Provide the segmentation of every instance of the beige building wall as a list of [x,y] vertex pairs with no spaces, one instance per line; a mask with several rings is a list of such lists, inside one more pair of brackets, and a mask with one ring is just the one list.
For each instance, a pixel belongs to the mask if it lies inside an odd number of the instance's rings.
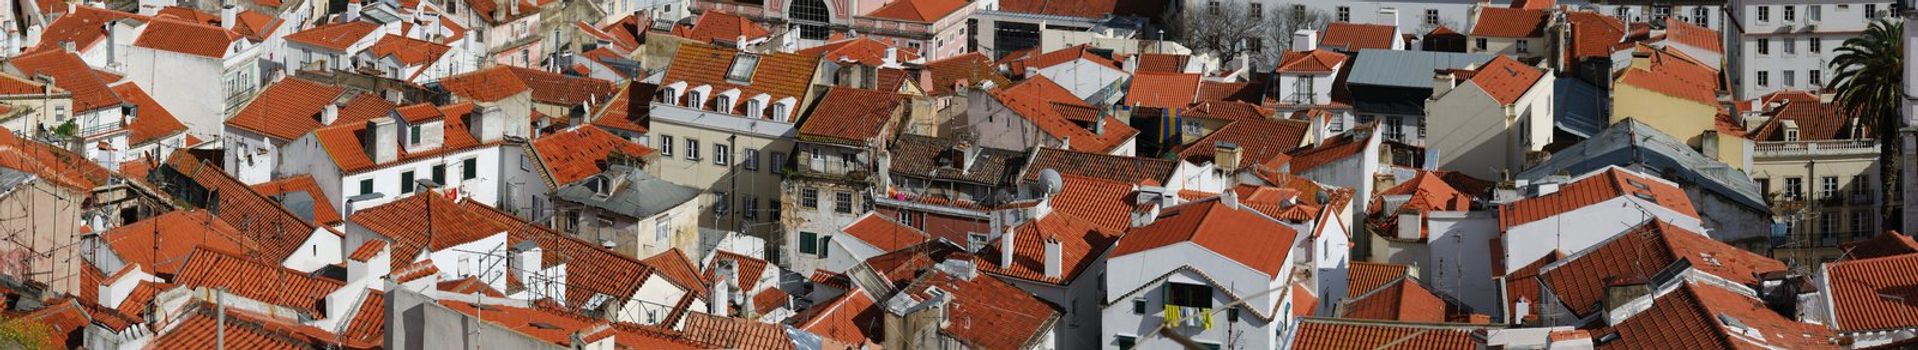
[[[1614,84],[1611,124],[1629,118],[1633,118],[1684,142],[1696,150],[1704,150],[1704,134],[1708,131],[1716,131],[1715,119],[1719,112],[1719,106],[1702,104],[1689,100],[1666,95],[1626,84]],[[1732,137],[1721,137],[1716,152],[1704,155],[1721,161],[1737,169],[1745,170],[1750,167],[1741,160],[1745,158],[1743,145]]]
[[0,233],[14,238],[0,240],[0,273],[22,279],[47,284],[47,295],[71,294],[79,295],[83,287],[81,275],[84,268],[90,268],[82,253],[84,245],[78,243],[83,234],[81,214],[85,195],[77,190],[56,185],[40,178],[33,178],[0,194]]
[[[676,106],[655,104],[649,146],[662,150],[656,164],[649,166],[660,178],[676,184],[708,190],[699,200],[700,213],[697,226],[739,231],[774,240],[770,234],[779,231],[779,225],[773,221],[771,205],[780,201],[781,168],[785,165],[773,163],[790,157],[793,147],[794,125],[767,120],[747,121],[743,118],[688,109]],[[722,216],[713,211],[717,194],[722,192],[732,194],[735,204]],[[716,163],[715,145],[730,145],[730,154],[725,165]],[[758,151],[756,170],[746,168],[741,164],[748,149]],[[688,141],[697,141],[698,158],[689,158]],[[756,133],[733,128],[733,124],[750,125]],[[713,122],[720,119],[738,123]],[[749,216],[740,210],[752,210]],[[686,115],[678,120],[675,115]],[[666,147],[672,147],[669,156]]]
[[17,95],[0,97],[0,105],[8,109],[5,113],[0,113],[0,127],[4,127],[17,133],[29,133],[43,126],[51,131],[65,121],[74,119],[71,94],[63,92],[49,95]]
[[[1751,177],[1759,182],[1779,222],[1790,222],[1796,243],[1774,251],[1774,257],[1797,266],[1806,266],[1834,259],[1843,253],[1838,244],[1868,238],[1876,234],[1878,216],[1874,205],[1878,189],[1876,160],[1878,148],[1874,142],[1841,140],[1816,142],[1761,142],[1755,149]],[[1789,195],[1791,179],[1797,179],[1800,195],[1795,197]],[[1827,180],[1836,183],[1830,194],[1824,193]]]
[[[1488,37],[1471,37],[1467,44],[1468,51],[1472,53],[1492,53],[1510,56],[1517,58],[1527,58],[1538,57],[1546,53],[1547,49],[1545,43],[1546,39],[1542,37],[1536,38],[1510,38]],[[1481,41],[1485,44],[1480,46]],[[1519,43],[1523,41],[1523,46]]]

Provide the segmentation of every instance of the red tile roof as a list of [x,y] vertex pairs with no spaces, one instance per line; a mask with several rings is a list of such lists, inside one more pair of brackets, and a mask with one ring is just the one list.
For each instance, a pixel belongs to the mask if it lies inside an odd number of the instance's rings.
[[1028,182],[1037,182],[1041,172],[1046,169],[1054,169],[1062,174],[1096,178],[1123,183],[1140,184],[1151,182],[1165,183],[1171,180],[1172,173],[1177,166],[1177,162],[1165,159],[1122,156],[1054,148],[1040,148],[1034,151],[1032,159],[1028,162],[1021,181]]
[[1128,232],[1109,256],[1116,257],[1185,242],[1189,242],[1269,275],[1276,275],[1288,261],[1292,243],[1297,234],[1295,230],[1276,221],[1265,218],[1249,208],[1235,208],[1215,198],[1162,209],[1155,223]]
[[391,241],[392,268],[397,269],[409,264],[422,253],[437,251],[505,232],[508,228],[493,221],[481,219],[477,214],[442,196],[434,193],[416,193],[377,206],[361,209],[353,213],[349,220]]
[[609,165],[619,161],[608,161],[616,157],[625,157],[642,161],[652,156],[656,151],[644,145],[632,142],[595,127],[575,127],[568,130],[543,136],[533,141],[530,146],[537,157],[549,187],[555,188],[587,178],[605,171]]
[[1086,108],[1094,108],[1049,79],[1042,77],[1032,77],[1016,85],[1000,90],[989,92],[995,99],[1055,138],[1066,139],[1071,149],[1088,152],[1107,153],[1140,132],[1111,116],[1105,117],[1103,133],[1096,133],[1077,124],[1052,106],[1057,105]]
[[74,43],[77,50],[87,50],[107,36],[105,24],[121,19],[131,19],[140,23],[150,20],[145,16],[89,6],[75,6],[75,11],[60,16],[49,24],[41,35],[37,46],[28,51],[61,50],[60,43],[70,41]]
[[127,315],[142,315],[148,309],[149,305],[159,293],[174,287],[173,283],[165,283],[146,281],[141,281],[134,288],[121,302],[116,308],[121,313]]
[[992,349],[1022,349],[1048,338],[1042,338],[1060,317],[1051,305],[1002,280],[980,276],[964,279],[932,269],[914,282],[898,291],[917,300],[933,300],[929,290],[936,287],[948,295],[949,301],[946,305],[946,321],[941,332],[969,348]]
[[1482,6],[1472,28],[1470,35],[1474,37],[1519,38],[1535,38],[1544,36],[1544,31],[1549,11],[1540,9],[1505,8]]
[[1180,110],[1179,117],[1210,119],[1226,121],[1240,121],[1274,119],[1275,112],[1257,104],[1239,101],[1230,101],[1200,98],[1198,102]]
[[488,23],[496,25],[515,20],[540,12],[540,6],[548,2],[543,0],[538,4],[531,1],[521,0],[511,0],[517,8],[517,15],[498,13],[500,0],[464,0],[468,5],[468,9],[475,15]]
[[1723,54],[1724,50],[1722,45],[1723,37],[1719,32],[1684,21],[1677,17],[1666,17],[1665,22],[1665,37],[1672,41],[1711,52]]
[[838,341],[853,344],[874,343],[884,340],[882,322],[883,311],[878,307],[873,297],[863,288],[855,288],[831,300],[816,306],[796,317],[796,328]]
[[1262,119],[1258,120],[1244,120],[1233,122],[1187,146],[1179,154],[1180,159],[1196,163],[1215,161],[1216,149],[1222,141],[1234,145],[1241,151],[1240,165],[1246,167],[1261,164],[1285,156],[1286,152],[1298,148],[1303,141],[1310,126],[1308,122],[1284,119]]
[[228,294],[286,308],[305,313],[307,317],[322,318],[324,314],[321,309],[327,295],[342,287],[343,282],[312,276],[302,272],[282,267],[277,263],[264,263],[249,257],[213,250],[200,249],[193,251],[172,281],[186,287],[210,289],[224,288]]
[[1719,84],[1719,71],[1687,57],[1675,50],[1656,49],[1642,46],[1637,50],[1650,51],[1651,58],[1634,58],[1652,60],[1648,68],[1631,68],[1617,78],[1619,83],[1636,87],[1702,104],[1717,106],[1717,92]]
[[[827,61],[834,62],[856,62],[861,65],[872,66],[880,66],[885,62],[887,49],[896,47],[867,37],[857,37],[830,42],[825,44],[796,51],[797,55],[818,56]],[[917,60],[922,57],[908,49],[898,49],[894,58],[896,63],[903,63]],[[910,1],[898,1],[893,4],[905,3]]]
[[160,140],[183,133],[187,130],[186,126],[180,122],[167,110],[143,90],[135,84],[129,82],[110,87],[113,92],[135,106],[135,114],[132,122],[126,127],[131,131],[128,140],[129,145],[139,145]]
[[532,99],[536,102],[565,106],[574,106],[608,100],[618,89],[612,82],[591,78],[570,76],[541,70],[510,66],[497,66],[502,67],[520,80],[528,89],[532,90]]
[[[1555,250],[1540,259],[1518,268],[1505,275],[1505,303],[1514,313],[1518,312],[1519,303],[1522,299],[1528,303],[1527,315],[1524,320],[1507,320],[1516,321],[1531,322],[1540,316],[1540,307],[1543,303],[1541,296],[1541,286],[1538,278],[1540,271],[1544,266],[1553,264],[1565,258],[1565,253]],[[1502,270],[1501,266],[1494,270]],[[1494,251],[1499,251],[1496,246]]]
[[[762,93],[767,94],[774,101],[789,97],[797,98],[803,101],[808,95],[814,82],[815,72],[820,65],[818,57],[783,53],[759,54],[756,68],[751,73],[751,79],[745,84],[735,84],[726,78],[738,54],[735,50],[696,43],[681,44],[660,84],[672,84],[676,82],[686,82],[689,88],[708,84],[714,94],[733,88],[739,89],[741,99],[752,97]],[[801,112],[796,109],[792,113],[796,114]]]
[[1333,22],[1327,24],[1319,44],[1322,47],[1337,49],[1349,52],[1357,52],[1363,49],[1391,49],[1396,41],[1401,40],[1396,25],[1365,24],[1346,22]]
[[232,225],[244,236],[259,244],[259,250],[245,252],[250,256],[275,263],[283,262],[299,250],[312,234],[340,234],[329,230],[319,230],[311,223],[294,215],[277,202],[256,193],[244,184],[226,174],[210,162],[196,163],[198,159],[180,156],[180,152],[168,159],[168,167],[188,178],[212,193],[217,193],[218,202],[204,205],[217,205],[220,210],[215,215]]
[[123,262],[140,266],[146,272],[164,276],[175,274],[185,263],[187,258],[197,249],[207,249],[236,254],[244,254],[258,248],[254,242],[241,234],[225,221],[214,217],[204,210],[170,212],[109,230],[102,235],[112,252]]
[[755,290],[760,279],[764,274],[770,263],[765,260],[717,249],[709,259],[700,278],[709,285],[717,282],[716,277],[718,261],[733,261],[735,265],[735,286],[742,291],[751,291]]
[[1577,315],[1587,315],[1602,311],[1595,307],[1603,300],[1607,285],[1618,279],[1649,281],[1662,270],[1681,259],[1687,261],[1693,270],[1723,278],[1729,281],[1746,285],[1758,285],[1759,274],[1784,271],[1786,266],[1781,262],[1716,241],[1704,235],[1654,220],[1599,245],[1569,257],[1567,261],[1546,267],[1540,272],[1540,279],[1549,286],[1563,307]]
[[1022,54],[1014,53],[1001,58],[999,63],[1007,65],[1011,75],[1018,76],[1025,76],[1027,68],[1040,69],[1066,63],[1080,59],[1115,70],[1120,70],[1121,61],[1097,51],[1090,46],[1083,44],[1049,52],[1040,52],[1035,48],[1026,51]]
[[1409,274],[1409,267],[1405,265],[1359,261],[1353,261],[1348,264],[1347,287],[1347,294],[1344,298],[1354,298],[1387,285]]
[[1918,253],[1918,242],[1908,235],[1902,234],[1896,231],[1887,231],[1871,238],[1849,242],[1842,244],[1847,259],[1855,260]]
[[134,45],[141,47],[213,58],[224,58],[233,42],[245,38],[241,34],[216,26],[199,23],[192,23],[171,19],[157,18],[149,22]]
[[369,239],[348,255],[348,260],[366,262],[378,256],[379,253],[384,251],[388,245],[385,240],[377,239]]
[[[1418,210],[1422,213],[1432,210],[1451,211],[1468,211],[1473,197],[1458,189],[1446,181],[1442,173],[1421,170],[1416,172],[1412,179],[1379,192],[1375,196],[1409,195],[1415,198],[1406,203],[1405,207]],[[1376,213],[1385,209],[1382,199],[1372,201],[1368,212]]]
[[1696,218],[1698,214],[1689,198],[1681,188],[1663,180],[1612,167],[1561,186],[1557,191],[1550,194],[1520,200],[1502,205],[1499,210],[1501,231],[1519,225],[1548,218],[1581,208],[1624,196],[1634,196],[1684,215]]
[[1445,322],[1448,318],[1448,304],[1413,279],[1402,277],[1388,284],[1372,290],[1367,291],[1342,303],[1341,318],[1418,322]]
[[[1070,283],[1093,264],[1099,262],[1100,253],[1111,247],[1130,225],[1132,185],[1086,177],[1066,176],[1065,188],[1050,201],[1053,211],[1045,216],[1030,220],[1013,227],[1013,265],[1000,265],[1004,242],[996,242],[980,250],[974,263],[983,272],[1024,280],[1063,285]],[[1061,274],[1057,277],[1046,276],[1044,250],[1048,240],[1058,242],[1061,253]]]
[[643,134],[648,132],[650,102],[654,92],[658,90],[656,85],[636,81],[628,83],[619,90],[609,102],[601,106],[597,116],[593,118],[590,124],[595,126],[612,130]]
[[[462,117],[449,117],[443,122],[444,140],[440,147],[422,152],[409,152],[401,147],[395,160],[382,164],[374,163],[371,157],[367,154],[361,134],[367,127],[366,123],[337,123],[314,131],[315,137],[341,171],[351,174],[377,169],[381,166],[399,163],[486,146],[496,145],[500,142],[482,144],[468,131]],[[442,116],[464,116],[470,114],[475,107],[471,102],[439,107]]]
[[[347,89],[315,81],[290,77],[268,86],[256,97],[232,117],[226,121],[226,125],[275,138],[282,142],[289,142],[324,126],[320,119],[327,105],[335,103]],[[342,124],[336,120],[335,125]]]
[[1308,51],[1287,51],[1282,54],[1280,63],[1275,70],[1284,73],[1330,73],[1335,71],[1348,57],[1344,54],[1328,50],[1319,49]]
[[1291,173],[1297,174],[1305,172],[1323,165],[1363,153],[1374,135],[1373,125],[1358,126],[1341,134],[1335,135],[1309,147],[1296,149],[1286,153],[1291,159],[1289,166]]
[[0,168],[10,169],[34,174],[59,186],[85,192],[106,183],[110,174],[108,170],[88,160],[84,156],[47,144],[18,137],[5,128],[0,128]]
[[1198,91],[1200,80],[1200,74],[1140,72],[1134,75],[1131,90],[1127,92],[1124,104],[1130,106],[1175,109],[1183,108],[1195,102],[1195,96]]
[[[350,342],[369,344],[383,344],[386,331],[386,309],[384,293],[376,290],[369,290],[358,306],[358,311],[348,319],[340,334]],[[368,242],[377,242],[376,239]]]
[[224,346],[243,349],[282,350],[299,350],[320,347],[316,342],[308,341],[308,333],[295,330],[293,326],[267,320],[258,315],[229,309],[223,328],[212,306],[196,303],[189,306],[188,314],[161,330],[148,346],[157,349],[209,349],[219,347],[220,329],[224,328]]
[[1496,101],[1503,105],[1511,105],[1515,103],[1535,86],[1544,75],[1544,72],[1504,55],[1497,55],[1478,70],[1472,76],[1469,81],[1482,89]]
[[1190,55],[1155,53],[1141,53],[1137,55],[1137,72],[1143,72],[1166,73],[1183,73],[1185,68],[1190,60]]
[[1918,327],[1918,274],[1910,273],[1918,270],[1918,253],[1836,262],[1825,265],[1827,275],[1824,281],[1830,286],[1826,296],[1832,301],[1832,326],[1836,331],[1847,333],[1911,328]]
[[690,340],[712,345],[712,348],[775,350],[788,350],[797,348],[793,340],[789,337],[782,325],[756,322],[750,320],[696,313],[690,313],[685,316],[682,327],[685,337]]
[[101,78],[77,53],[58,50],[49,50],[23,54],[7,61],[20,71],[23,76],[33,76],[43,74],[53,77],[55,86],[72,94],[75,115],[110,108],[119,108],[124,101],[106,84],[111,81]]
[[1566,13],[1566,19],[1573,25],[1571,29],[1573,38],[1570,44],[1569,54],[1573,59],[1586,58],[1608,58],[1612,53],[1612,48],[1625,39],[1626,25],[1616,17],[1590,11],[1572,11]]
[[905,113],[905,96],[887,92],[844,87],[836,87],[830,89],[801,123],[798,132],[798,139],[804,141],[823,142],[856,146],[877,145],[884,142],[880,137],[890,135],[890,130]]
[[344,52],[353,44],[378,31],[380,27],[376,23],[365,21],[352,21],[323,24],[301,31],[290,34],[283,38],[288,41],[340,52]]
[[388,34],[384,36],[368,48],[366,52],[377,58],[391,57],[398,62],[405,66],[430,66],[452,49],[449,46],[399,35]]
[[898,223],[885,216],[879,215],[875,212],[869,212],[854,221],[842,229],[844,233],[864,243],[872,245],[878,248],[883,252],[889,252],[927,241],[928,237],[926,233],[915,228]]
[[532,307],[523,307],[496,305],[477,306],[471,303],[451,300],[440,300],[440,305],[483,321],[541,341],[579,349],[587,344],[574,343],[579,340],[590,343],[608,336],[614,337],[615,348],[630,349],[688,349],[707,348],[702,344],[684,339],[671,330],[631,324],[617,324],[560,310],[558,306],[541,302]]
[[188,22],[198,23],[215,26],[220,25],[220,17],[214,14],[178,6],[166,6],[158,10],[154,16],[175,19]]
[[450,93],[461,98],[482,101],[498,101],[528,91],[530,87],[506,66],[495,66],[487,69],[445,77],[436,82]]
[[771,36],[771,32],[762,26],[741,16],[721,11],[706,11],[697,18],[690,26],[681,25],[673,27],[672,34],[678,36],[694,40],[699,43],[712,43],[716,41],[732,42],[739,40],[742,35],[748,42]]
[[[1711,284],[1686,282],[1682,286],[1654,299],[1650,307],[1610,327],[1593,331],[1596,339],[1612,338],[1603,345],[1608,348],[1635,349],[1838,349],[1833,343],[1831,331],[1813,324],[1797,322],[1773,311],[1761,300]],[[1738,327],[1749,327],[1749,332]]]
[[901,0],[891,2],[863,16],[906,21],[929,23],[938,22],[972,3],[964,0]]
[[[546,266],[558,264],[562,256],[566,258],[567,281],[565,305],[580,305],[596,294],[602,294],[621,297],[631,297],[642,285],[632,281],[643,281],[650,274],[655,272],[649,265],[635,259],[602,248],[597,244],[554,231],[541,225],[529,223],[513,215],[474,201],[466,200],[459,203],[461,207],[470,212],[479,220],[507,228],[509,242],[532,240],[547,253],[542,255]],[[675,280],[670,272],[665,275],[669,281]]]
[[[1826,103],[1820,102],[1817,96],[1802,92],[1778,92],[1767,96],[1765,100],[1776,101],[1783,105],[1764,113],[1770,117],[1753,134],[1753,141],[1785,141],[1786,121],[1790,121],[1797,129],[1797,141],[1814,141],[1870,138],[1869,133],[1853,113],[1849,113],[1837,102]],[[1788,95],[1803,95],[1803,97],[1782,97]]]
[[331,206],[326,203],[331,203],[311,175],[302,175],[284,178],[250,186],[253,190],[263,196],[278,197],[291,192],[304,192],[313,200],[314,206],[313,221],[320,225],[333,225],[341,223],[341,215]]
[[1290,349],[1303,350],[1351,350],[1355,349],[1430,350],[1457,350],[1478,349],[1484,347],[1475,335],[1480,328],[1431,324],[1345,320],[1337,319],[1306,318],[1299,322]]
[[931,95],[945,95],[955,93],[954,87],[963,84],[969,87],[990,81],[997,87],[1005,87],[1011,85],[1010,81],[1003,75],[999,73],[993,61],[982,53],[976,52],[970,52],[964,54],[926,63],[925,69],[930,71],[931,77],[931,86],[921,87]]
[[768,288],[753,297],[751,306],[756,314],[761,315],[765,315],[783,307],[787,307],[793,296],[777,288]]
[[263,42],[281,27],[284,22],[273,16],[262,12],[245,9],[236,14],[236,22],[231,30],[251,40],[257,42]]
[[641,263],[658,275],[672,283],[699,295],[703,299],[706,292],[707,286],[699,271],[683,252],[676,248],[642,259]]

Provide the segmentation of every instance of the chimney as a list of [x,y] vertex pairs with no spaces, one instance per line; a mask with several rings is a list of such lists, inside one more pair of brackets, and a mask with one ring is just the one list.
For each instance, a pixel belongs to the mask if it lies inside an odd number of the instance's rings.
[[743,35],[738,35],[735,44],[735,49],[739,51],[743,51],[747,50],[747,37]]
[[327,103],[321,113],[319,120],[322,125],[331,125],[338,120],[339,106],[334,103]]
[[1217,196],[1220,203],[1232,209],[1238,209],[1239,203],[1235,192],[1229,189],[1223,191]]
[[1399,22],[1399,13],[1397,8],[1386,8],[1378,10],[1380,22],[1394,27],[1394,31],[1395,41],[1399,31],[1397,30]]
[[[1604,293],[1603,306],[1607,316],[1613,323],[1623,319],[1623,317],[1614,317],[1613,314],[1619,312],[1621,308],[1632,302],[1653,292],[1652,286],[1646,278],[1634,276],[1613,276],[1605,279],[1606,287]],[[1625,315],[1632,314],[1628,311]]]
[[[384,164],[397,159],[398,143],[400,142],[397,124],[392,118],[375,118],[368,121],[362,139],[366,153],[371,156],[374,164]],[[410,184],[402,184],[402,186],[410,186]]]
[[508,17],[507,13],[509,5],[509,0],[494,0],[495,4],[495,10],[493,14],[495,22],[505,22]]
[[1044,272],[1046,277],[1051,278],[1057,278],[1062,277],[1063,269],[1063,260],[1061,242],[1055,237],[1047,237],[1044,244]]
[[1434,74],[1434,78],[1432,97],[1436,97],[1443,96],[1456,86],[1457,82],[1456,76],[1451,71],[1440,71]]
[[1217,141],[1215,144],[1215,154],[1214,163],[1219,170],[1228,173],[1234,173],[1240,168],[1240,164],[1242,160],[1242,152],[1238,145],[1231,142],[1223,141]]
[[540,279],[533,278],[541,271],[543,251],[533,240],[526,240],[508,249],[511,271],[521,281],[534,282]]
[[1005,268],[1010,267],[1014,258],[1016,235],[1016,231],[1013,226],[1007,223],[1001,236],[1000,259],[1000,267]]
[[115,46],[118,45],[115,24],[118,21],[108,21],[103,28],[107,39],[105,47],[106,51],[106,67],[110,69],[118,69],[117,58],[117,50]]
[[507,119],[503,108],[492,104],[476,104],[472,117],[477,120],[468,120],[469,128],[474,137],[482,143],[494,142],[504,139]]
[[1294,51],[1308,51],[1315,50],[1318,45],[1318,34],[1316,30],[1306,29],[1302,29],[1293,33],[1293,40],[1292,42]]
[[347,3],[345,13],[343,16],[343,22],[349,22],[358,21],[361,14],[362,7],[361,0],[348,0]]
[[222,6],[220,15],[221,27],[225,29],[231,30],[237,21],[238,10],[236,5],[230,4]]
[[61,48],[65,51],[71,53],[77,52],[76,43],[70,40],[63,40],[59,42]]
[[898,48],[889,46],[885,49],[885,55],[883,59],[882,67],[894,67],[898,66]]
[[709,313],[715,315],[726,316],[730,315],[730,308],[733,284],[736,283],[736,261],[726,258],[715,258],[712,263],[716,264],[711,290],[713,294],[710,299]]
[[426,12],[420,14],[423,21],[423,30],[427,41],[437,41],[439,35],[442,28],[439,23],[440,15],[436,12]]
[[[390,245],[380,247],[382,249],[373,257],[363,261],[355,259],[347,259],[347,282],[355,282],[370,278],[375,278],[389,275],[391,267],[390,262]],[[384,241],[370,240],[361,244],[384,244]]]
[[506,6],[509,16],[516,17],[520,15],[519,10],[519,6],[521,0],[508,0]]

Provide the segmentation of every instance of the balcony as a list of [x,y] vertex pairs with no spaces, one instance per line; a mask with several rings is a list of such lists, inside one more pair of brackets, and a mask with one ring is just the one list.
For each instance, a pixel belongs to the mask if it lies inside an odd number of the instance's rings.
[[124,124],[118,120],[106,122],[92,125],[88,125],[80,129],[76,135],[84,139],[88,139],[124,130]]
[[802,163],[797,172],[801,176],[851,180],[866,180],[871,173],[869,165],[857,163],[849,163],[833,160],[814,160]]
[[1168,304],[1164,306],[1164,325],[1168,328],[1176,328],[1187,327],[1196,328],[1202,330],[1208,330],[1212,327],[1213,323],[1211,308],[1193,307]]
[[1760,142],[1756,144],[1754,157],[1761,158],[1780,157],[1837,156],[1853,156],[1866,155],[1875,156],[1878,151],[1878,144],[1872,139],[1859,139],[1857,140],[1802,141],[1782,141]]

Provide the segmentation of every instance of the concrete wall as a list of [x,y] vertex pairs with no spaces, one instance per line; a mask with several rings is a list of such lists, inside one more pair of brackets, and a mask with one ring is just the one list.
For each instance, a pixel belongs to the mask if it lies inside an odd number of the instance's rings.
[[1516,172],[1525,166],[1527,152],[1543,150],[1543,146],[1550,143],[1553,127],[1552,91],[1553,77],[1548,73],[1511,105],[1502,105],[1488,94],[1476,83],[1465,82],[1432,100],[1428,100],[1429,128],[1427,136],[1428,148],[1439,152],[1438,168],[1459,171],[1478,178],[1494,179],[1501,178],[1501,172]]
[[441,305],[435,300],[426,295],[398,288],[389,287],[386,296],[386,324],[385,345],[395,348],[452,350],[481,348],[543,349],[560,350],[567,349],[469,316]]
[[220,139],[225,150],[224,155],[223,170],[240,182],[251,185],[274,180],[273,171],[281,158],[280,149],[281,143],[266,136],[246,130],[232,127],[226,127],[224,136]]
[[[1097,346],[1103,349],[1119,349],[1116,339],[1120,336],[1134,337],[1136,349],[1178,348],[1178,344],[1161,335],[1144,335],[1159,328],[1165,319],[1165,281],[1213,286],[1213,327],[1204,330],[1194,327],[1180,327],[1176,331],[1198,342],[1221,345],[1231,343],[1239,348],[1258,349],[1278,348],[1277,333],[1291,321],[1289,285],[1260,278],[1241,280],[1226,276],[1240,276],[1240,273],[1221,271],[1235,268],[1202,268],[1210,278],[1227,285],[1214,285],[1204,282],[1207,277],[1185,270],[1175,272],[1164,281],[1151,281],[1166,272],[1149,273],[1140,277],[1118,277],[1137,271],[1136,267],[1126,267],[1121,270],[1118,266],[1148,263],[1133,257],[1161,260],[1161,269],[1168,270],[1183,265],[1208,265],[1221,262],[1234,263],[1229,260],[1192,249],[1188,242],[1156,249],[1144,254],[1134,254],[1112,261],[1114,270],[1108,273],[1107,301],[1100,311],[1103,323]],[[1272,321],[1262,321],[1247,311],[1240,311],[1239,322],[1229,322],[1226,310],[1218,307],[1234,301],[1218,289],[1235,288],[1238,295],[1260,292],[1273,287],[1286,289],[1257,297],[1250,301],[1250,308],[1262,310],[1279,310],[1281,315]],[[1143,314],[1134,313],[1133,303],[1143,297],[1146,306]],[[1180,257],[1208,260],[1180,264],[1176,262]],[[1168,255],[1182,252],[1206,255]],[[1120,280],[1137,280],[1138,284],[1120,282]],[[1136,290],[1135,294],[1128,296],[1122,295]]]
[[[0,241],[0,256],[4,256],[10,263],[0,267],[0,273],[24,280],[46,283],[46,292],[50,295],[69,294],[78,296],[83,288],[92,288],[82,283],[81,269],[88,268],[86,260],[82,255],[84,246],[80,244],[82,219],[84,194],[74,189],[54,185],[43,178],[35,178],[0,193],[0,227],[4,227],[12,238]],[[29,172],[45,171],[43,169],[23,169]]]
[[1498,290],[1485,287],[1490,285],[1494,272],[1487,257],[1494,256],[1489,243],[1498,238],[1498,219],[1494,213],[1487,211],[1461,212],[1442,212],[1436,211],[1428,214],[1427,218],[1430,231],[1427,242],[1430,253],[1427,260],[1419,264],[1421,279],[1442,294],[1451,296],[1468,305],[1476,312],[1490,315],[1495,319],[1502,317]]
[[[229,98],[235,96],[244,97],[259,90],[261,81],[256,61],[263,50],[258,46],[251,46],[234,53],[229,53],[225,60],[133,46],[127,46],[126,78],[138,85],[188,127],[189,134],[205,140],[217,140],[221,138],[225,118],[243,102],[246,98]],[[192,86],[200,88],[184,89],[179,86]],[[234,83],[229,90],[229,80]]]

